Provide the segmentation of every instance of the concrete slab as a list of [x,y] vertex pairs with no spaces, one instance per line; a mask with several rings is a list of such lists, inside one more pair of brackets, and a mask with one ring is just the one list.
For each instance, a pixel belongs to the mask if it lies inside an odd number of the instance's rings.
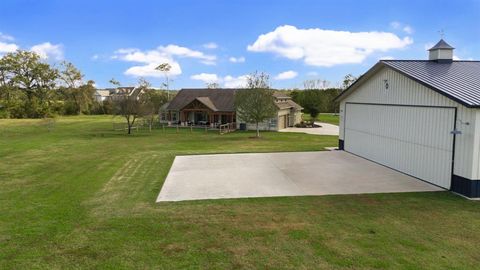
[[325,123],[315,122],[315,124],[317,124],[321,126],[322,127],[312,128],[301,128],[291,127],[279,130],[279,132],[297,132],[315,135],[334,135],[338,136],[339,134],[339,127],[336,125]]
[[323,152],[266,153],[177,156],[174,162],[158,197],[156,202],[208,199],[258,197],[346,194],[408,192],[435,191],[442,191],[443,189],[343,151],[327,151]]

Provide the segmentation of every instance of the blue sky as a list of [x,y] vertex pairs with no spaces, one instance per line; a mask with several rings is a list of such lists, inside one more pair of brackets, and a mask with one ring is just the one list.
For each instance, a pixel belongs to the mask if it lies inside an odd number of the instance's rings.
[[0,4],[0,54],[19,48],[33,50],[42,55],[46,61],[54,63],[64,59],[72,62],[81,69],[87,79],[93,79],[99,87],[110,87],[108,82],[113,76],[124,85],[134,85],[141,75],[158,87],[163,81],[162,74],[153,70],[160,62],[170,62],[172,67],[173,88],[192,87],[203,87],[206,82],[216,81],[223,86],[237,86],[242,84],[246,75],[256,70],[270,74],[273,87],[302,87],[302,82],[307,79],[329,80],[333,86],[346,74],[360,75],[380,59],[427,59],[426,48],[439,40],[439,30],[443,29],[446,41],[456,48],[455,55],[460,59],[480,59],[480,1],[300,1],[225,1],[64,1],[46,1],[2,0]]

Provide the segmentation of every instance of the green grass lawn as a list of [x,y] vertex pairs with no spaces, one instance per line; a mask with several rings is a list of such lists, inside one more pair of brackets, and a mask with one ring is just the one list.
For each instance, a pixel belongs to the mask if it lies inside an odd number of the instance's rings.
[[180,154],[322,150],[326,146],[334,146],[338,139],[334,136],[318,136],[296,133],[263,133],[263,139],[249,139],[252,134],[239,132],[223,135],[211,132],[182,130],[178,135],[173,129],[144,132],[129,136],[111,130],[111,117],[70,117],[59,119],[54,130],[49,132],[40,120],[0,120],[0,269],[67,269],[76,268],[105,269],[230,269],[234,268],[307,269],[474,269],[480,260],[480,204],[445,192],[365,195],[293,197],[195,201],[156,204],[155,200],[175,155]]
[[[316,121],[326,123],[337,125],[339,125],[339,118],[338,114],[326,113],[322,113],[317,116]],[[311,119],[311,117],[309,114],[305,114],[305,112],[302,116],[303,120],[308,121],[312,120]]]

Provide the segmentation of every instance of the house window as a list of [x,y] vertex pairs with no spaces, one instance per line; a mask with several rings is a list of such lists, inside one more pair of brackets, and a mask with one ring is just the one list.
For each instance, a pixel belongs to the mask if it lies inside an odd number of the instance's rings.
[[177,113],[175,112],[173,113],[172,114],[172,121],[177,121]]
[[166,117],[167,113],[166,112],[162,112],[161,115],[161,119],[162,121],[166,121]]

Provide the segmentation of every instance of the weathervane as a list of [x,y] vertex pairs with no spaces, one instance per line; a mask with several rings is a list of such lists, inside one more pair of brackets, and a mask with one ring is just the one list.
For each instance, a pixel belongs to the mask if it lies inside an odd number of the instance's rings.
[[439,31],[438,32],[440,35],[441,39],[443,39],[445,35],[445,33],[444,29],[442,29]]

